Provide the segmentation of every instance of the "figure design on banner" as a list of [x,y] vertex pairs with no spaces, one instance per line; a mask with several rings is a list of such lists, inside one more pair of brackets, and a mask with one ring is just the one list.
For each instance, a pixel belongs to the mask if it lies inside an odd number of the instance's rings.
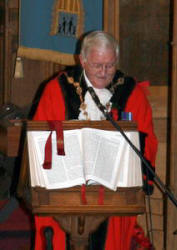
[[77,20],[77,16],[76,14],[72,14],[63,12],[60,12],[58,20],[58,33],[59,35],[68,36],[76,36]]

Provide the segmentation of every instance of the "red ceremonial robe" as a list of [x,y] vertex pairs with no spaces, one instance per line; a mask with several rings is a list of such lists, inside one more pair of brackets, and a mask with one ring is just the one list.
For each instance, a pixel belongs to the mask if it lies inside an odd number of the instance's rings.
[[[155,166],[155,158],[157,150],[157,141],[153,131],[152,117],[152,113],[151,108],[141,84],[137,84],[129,97],[125,108],[125,112],[131,112],[133,115],[133,120],[137,122],[139,131],[146,133],[144,155],[150,162],[152,166]],[[33,120],[65,120],[65,103],[61,88],[58,82],[58,77],[49,82],[44,90],[43,94],[41,98],[35,115]],[[131,238],[133,234],[133,230],[136,223],[136,216],[129,217],[120,216],[122,217],[110,217],[109,220],[106,240],[105,245],[105,250],[129,250],[130,246]],[[45,244],[43,232],[43,228],[46,226],[52,226],[54,231],[53,244],[53,250],[65,250],[65,234],[54,219],[50,217],[35,216],[35,226],[36,230],[35,245],[35,250],[44,250],[45,248],[44,244]]]

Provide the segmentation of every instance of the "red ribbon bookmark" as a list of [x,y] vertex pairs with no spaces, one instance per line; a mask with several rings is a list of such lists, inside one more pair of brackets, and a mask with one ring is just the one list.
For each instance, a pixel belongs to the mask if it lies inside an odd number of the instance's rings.
[[[48,121],[49,126],[51,130],[55,130],[56,131],[57,149],[57,154],[60,155],[65,155],[64,148],[64,139],[63,130],[62,121]],[[48,138],[46,142],[45,149],[45,153],[43,167],[45,169],[51,169],[52,161],[52,131],[51,131]]]
[[104,193],[105,191],[104,186],[100,185],[99,190],[99,194],[98,203],[99,205],[103,205],[104,203]]
[[82,184],[81,189],[81,200],[83,205],[86,205],[87,204],[86,193],[86,188],[85,184]]

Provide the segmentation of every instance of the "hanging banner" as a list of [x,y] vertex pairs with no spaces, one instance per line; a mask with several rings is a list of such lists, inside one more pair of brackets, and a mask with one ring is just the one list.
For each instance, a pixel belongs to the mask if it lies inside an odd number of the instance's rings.
[[49,61],[65,65],[73,65],[78,54],[78,42],[84,33],[94,30],[103,30],[103,1],[99,0],[46,0],[48,1],[40,0],[21,0],[20,7],[19,34],[19,46],[17,54],[18,56],[32,59]]

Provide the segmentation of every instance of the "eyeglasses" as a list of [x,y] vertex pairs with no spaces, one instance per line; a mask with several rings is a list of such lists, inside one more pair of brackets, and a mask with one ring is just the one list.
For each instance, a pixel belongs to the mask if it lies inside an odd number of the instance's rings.
[[90,64],[87,60],[87,64],[94,70],[98,71],[102,71],[104,69],[108,71],[113,71],[115,69],[116,63],[116,62],[105,64],[91,63]]

